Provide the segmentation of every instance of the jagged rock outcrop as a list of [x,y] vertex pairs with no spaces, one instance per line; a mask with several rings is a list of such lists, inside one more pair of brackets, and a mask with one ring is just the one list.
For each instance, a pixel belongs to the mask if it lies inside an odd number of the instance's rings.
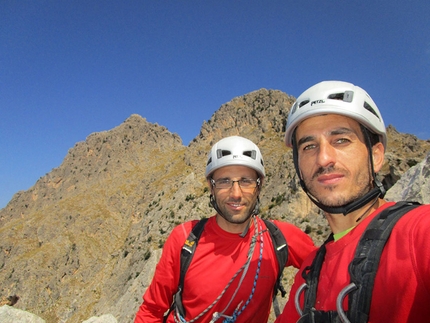
[[385,165],[380,173],[383,177],[384,186],[388,189],[392,187],[409,168],[414,166],[425,158],[429,150],[429,140],[425,141],[419,140],[416,136],[409,134],[401,134],[391,125],[387,126],[388,144],[388,149],[385,155]]
[[[240,135],[249,138],[259,145],[265,159],[267,175],[261,197],[261,215],[292,222],[311,235],[318,245],[328,234],[327,224],[318,210],[300,189],[294,170],[291,151],[283,143],[285,121],[294,98],[280,91],[262,89],[236,98],[220,107],[202,127],[199,135],[186,148],[178,136],[169,132],[165,127],[149,123],[142,117],[133,115],[113,130],[92,134],[69,150],[62,164],[41,178],[27,191],[17,193],[6,207],[0,211],[0,238],[2,242],[0,256],[0,296],[16,295],[21,297],[14,307],[32,312],[48,322],[79,322],[109,313],[119,322],[132,322],[144,291],[150,282],[165,239],[174,226],[189,219],[196,219],[213,214],[209,201],[204,172],[208,152],[213,143],[225,136]],[[418,140],[415,136],[400,134],[391,125],[388,129],[389,143],[387,158],[381,177],[389,188],[411,167],[419,164],[430,150],[430,141]],[[291,281],[293,272],[286,276],[287,283]]]

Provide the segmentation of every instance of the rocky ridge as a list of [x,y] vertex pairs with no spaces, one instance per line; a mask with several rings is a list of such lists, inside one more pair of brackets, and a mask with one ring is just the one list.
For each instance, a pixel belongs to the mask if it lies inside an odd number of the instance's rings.
[[[299,188],[292,161],[291,150],[283,145],[283,135],[286,118],[294,98],[280,91],[262,89],[236,98],[221,106],[201,128],[200,134],[186,148],[178,135],[170,133],[164,126],[149,123],[142,117],[134,114],[113,130],[92,134],[69,150],[62,164],[41,178],[27,191],[17,193],[6,207],[0,211],[0,238],[2,242],[0,257],[0,296],[18,295],[20,299],[13,307],[31,312],[47,322],[82,322],[86,319],[110,313],[120,322],[132,322],[144,291],[150,282],[164,242],[171,229],[180,222],[212,215],[204,175],[207,153],[214,142],[226,136],[239,135],[249,138],[259,145],[265,159],[267,176],[261,199],[263,217],[274,218],[292,222],[311,235],[316,243],[320,244],[328,234],[328,227],[320,213]],[[393,126],[388,126],[389,146],[381,178],[389,189],[412,167],[428,163],[429,141],[420,140],[412,135],[398,133]],[[428,182],[428,171],[421,177],[416,179]],[[292,272],[286,275],[287,284],[292,280]],[[404,183],[417,189],[424,185]]]

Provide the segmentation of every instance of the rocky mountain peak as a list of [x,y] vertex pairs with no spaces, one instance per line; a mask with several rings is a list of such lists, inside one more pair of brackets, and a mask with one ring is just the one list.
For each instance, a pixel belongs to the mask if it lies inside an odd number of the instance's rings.
[[[165,127],[150,123],[138,115],[133,115],[112,130],[91,134],[68,151],[61,165],[39,179],[29,190],[16,193],[7,206],[0,211],[0,236],[1,244],[0,263],[0,297],[18,296],[19,300],[14,307],[32,312],[48,322],[81,322],[88,317],[110,313],[120,322],[132,322],[143,292],[150,281],[164,242],[172,228],[183,221],[209,216],[214,213],[209,204],[209,195],[204,176],[207,155],[211,146],[221,138],[232,135],[247,137],[259,145],[266,163],[266,178],[261,197],[261,216],[292,222],[311,235],[316,243],[321,243],[328,234],[328,228],[318,209],[311,203],[300,188],[294,170],[291,151],[283,143],[285,122],[294,98],[280,91],[261,89],[236,98],[222,105],[202,126],[199,135],[186,147],[178,135],[170,133]],[[421,140],[412,135],[398,133],[393,126],[388,126],[389,147],[381,177],[388,188],[395,184],[408,170],[422,162],[430,150],[430,142]]]

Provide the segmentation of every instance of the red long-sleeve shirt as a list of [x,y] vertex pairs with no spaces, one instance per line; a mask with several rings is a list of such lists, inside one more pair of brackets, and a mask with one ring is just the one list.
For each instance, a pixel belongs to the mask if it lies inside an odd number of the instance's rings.
[[[183,304],[185,308],[187,322],[200,314],[213,303],[222,292],[236,272],[245,264],[254,232],[253,224],[243,238],[238,234],[231,234],[221,229],[216,222],[215,217],[211,217],[206,224],[197,246],[193,259],[185,276],[183,296]],[[241,285],[229,306],[228,305],[241,278],[242,272],[240,272],[220,299],[203,315],[196,322],[209,322],[212,318],[213,313],[225,311],[225,315],[232,315],[236,308],[242,308],[246,303],[251,293],[256,275],[258,262],[262,245],[262,258],[254,293],[248,304],[237,318],[236,323],[255,322],[263,323],[268,321],[274,284],[278,273],[278,266],[271,239],[263,221],[257,217],[258,225],[264,232],[258,238],[247,273]],[[180,252],[184,242],[196,221],[191,221],[178,226],[173,229],[164,246],[162,255],[155,272],[152,282],[143,297],[143,302],[137,313],[135,323],[141,323],[162,322],[163,315],[171,305],[172,298],[178,287],[180,267]],[[299,268],[302,262],[315,247],[311,239],[297,227],[284,222],[274,221],[283,233],[287,241],[289,253],[287,266],[292,266]],[[174,322],[171,314],[167,322]],[[218,322],[224,321],[220,318]]]
[[[390,237],[383,251],[375,280],[368,323],[377,323],[384,322],[397,323],[430,322],[430,205],[423,205],[405,214],[394,227]],[[342,289],[350,283],[348,267],[354,256],[357,244],[362,234],[372,219],[384,209],[394,203],[386,203],[363,221],[345,236],[337,241],[333,241],[326,244],[326,256],[320,275],[315,309],[325,311],[336,310],[336,299]],[[306,260],[296,277],[290,293],[289,299],[281,316],[277,318],[276,323],[284,323],[297,322],[299,315],[295,308],[294,300],[298,287],[304,283],[301,273],[305,267],[311,264],[316,252],[315,250]],[[345,311],[348,307],[348,296],[342,304]],[[300,299],[300,305],[303,309],[303,292]]]

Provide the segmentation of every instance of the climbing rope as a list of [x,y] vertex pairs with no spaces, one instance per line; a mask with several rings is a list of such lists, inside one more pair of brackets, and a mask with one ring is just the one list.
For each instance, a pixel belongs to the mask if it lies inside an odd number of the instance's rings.
[[176,310],[173,316],[176,323],[192,323],[196,321],[212,309],[225,293],[239,274],[242,272],[242,275],[238,285],[228,304],[222,312],[215,312],[210,323],[216,322],[219,318],[223,317],[224,319],[223,323],[234,323],[237,318],[249,304],[254,294],[260,270],[263,251],[263,236],[261,236],[260,250],[258,262],[252,290],[248,299],[240,310],[238,310],[243,302],[241,301],[231,317],[224,314],[235,297],[246,275],[251,262],[257,240],[257,237],[263,233],[262,228],[258,226],[258,222],[255,216],[253,218],[255,231],[251,241],[246,263],[235,273],[218,297],[203,311],[193,319],[186,321]]

